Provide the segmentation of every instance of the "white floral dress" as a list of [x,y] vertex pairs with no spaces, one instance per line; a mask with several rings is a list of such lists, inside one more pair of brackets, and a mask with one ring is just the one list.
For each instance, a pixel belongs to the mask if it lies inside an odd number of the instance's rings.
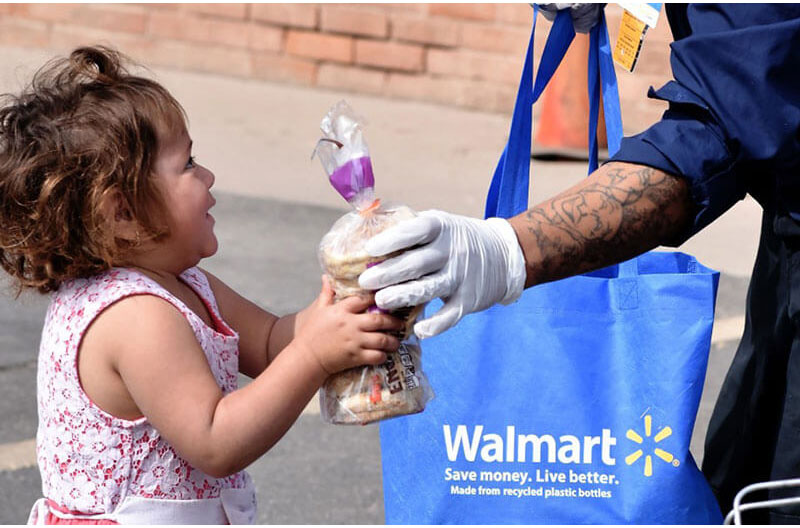
[[[252,522],[255,515],[255,496],[251,479],[244,471],[222,478],[213,478],[186,462],[144,417],[134,420],[120,419],[105,412],[92,402],[81,387],[77,367],[78,349],[84,334],[94,319],[114,302],[132,295],[155,295],[173,304],[186,318],[205,354],[216,381],[226,395],[238,387],[238,335],[222,319],[207,279],[200,269],[192,268],[181,274],[181,278],[204,302],[216,328],[211,328],[182,302],[148,277],[131,269],[115,268],[92,278],[68,281],[54,294],[45,319],[38,361],[37,391],[39,422],[37,437],[37,454],[45,498],[36,503],[29,522],[42,522],[46,513],[67,519],[94,519],[125,523],[150,524]],[[135,331],[133,320],[126,331]]]

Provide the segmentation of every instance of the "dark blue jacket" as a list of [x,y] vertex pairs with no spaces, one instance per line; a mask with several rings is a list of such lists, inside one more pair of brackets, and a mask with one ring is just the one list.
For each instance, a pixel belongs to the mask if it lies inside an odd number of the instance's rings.
[[666,4],[666,10],[675,41],[671,46],[671,63],[674,79],[658,90],[650,90],[648,97],[669,101],[669,107],[662,119],[641,134],[624,139],[620,151],[611,159],[648,165],[685,178],[690,182],[692,196],[697,208],[693,226],[674,243],[679,244],[715,219],[749,193],[765,208],[787,213],[800,221],[800,4]]
[[[672,45],[671,62],[674,80],[648,96],[670,102],[663,119],[641,134],[623,140],[620,151],[611,159],[648,165],[687,179],[697,209],[692,226],[673,243],[678,244],[711,222],[749,193],[764,207],[759,248],[751,280],[744,333],[717,400],[706,435],[703,469],[724,512],[730,511],[735,494],[746,485],[758,482],[800,477],[800,308],[800,6],[796,4],[668,4],[666,9],[675,41]],[[748,523],[800,523],[800,504],[750,511],[744,516]],[[780,499],[797,495],[796,489],[770,491],[765,498]]]

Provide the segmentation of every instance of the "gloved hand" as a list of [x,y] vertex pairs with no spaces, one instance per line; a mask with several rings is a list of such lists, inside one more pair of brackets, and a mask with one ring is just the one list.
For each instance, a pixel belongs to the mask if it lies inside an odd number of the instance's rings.
[[482,220],[432,210],[422,212],[418,217],[405,221],[371,238],[366,245],[366,251],[375,257],[420,245],[363,272],[358,281],[362,288],[376,290],[375,300],[379,307],[389,310],[421,304],[440,296],[445,302],[444,306],[429,318],[418,322],[413,329],[419,338],[431,337],[447,330],[467,314],[485,309],[499,302],[507,304],[516,300],[522,293],[526,278],[526,271],[524,257],[515,232],[507,220],[496,218]]
[[547,20],[553,21],[558,11],[565,9],[569,9],[573,24],[576,33],[589,33],[592,28],[599,22],[600,16],[606,4],[604,3],[539,3],[539,8]]

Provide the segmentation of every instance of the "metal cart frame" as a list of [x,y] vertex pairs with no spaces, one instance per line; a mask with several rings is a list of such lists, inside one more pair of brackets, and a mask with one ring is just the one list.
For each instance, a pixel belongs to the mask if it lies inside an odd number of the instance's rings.
[[800,504],[800,495],[788,498],[741,503],[745,496],[755,491],[790,488],[800,488],[800,478],[779,480],[757,483],[749,485],[741,489],[737,494],[734,499],[733,509],[728,513],[724,520],[724,524],[729,525],[729,524],[742,525],[741,517],[742,512],[761,508],[769,508],[795,504]]

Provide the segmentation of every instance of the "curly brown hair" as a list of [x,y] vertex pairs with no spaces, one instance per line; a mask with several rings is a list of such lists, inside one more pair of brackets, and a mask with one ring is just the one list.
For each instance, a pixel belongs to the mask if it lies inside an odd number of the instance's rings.
[[[115,50],[97,46],[77,48],[66,58],[54,59],[43,66],[34,76],[29,86],[19,95],[7,94],[0,96],[0,265],[19,282],[19,289],[35,288],[44,293],[56,290],[64,280],[88,277],[120,264],[131,249],[144,240],[161,238],[168,235],[163,208],[163,198],[152,175],[160,140],[186,126],[186,115],[182,107],[166,89],[155,81],[131,74],[126,67],[131,61]],[[111,197],[138,223],[137,240],[128,240],[115,236],[104,205]]]

